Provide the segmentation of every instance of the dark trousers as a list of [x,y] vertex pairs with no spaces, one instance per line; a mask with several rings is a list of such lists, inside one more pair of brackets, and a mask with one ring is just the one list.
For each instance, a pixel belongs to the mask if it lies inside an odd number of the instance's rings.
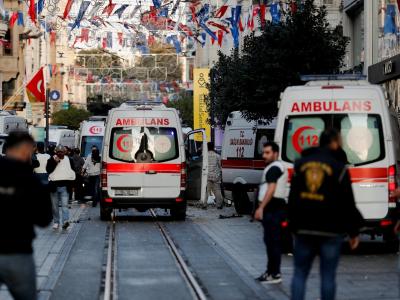
[[83,201],[84,199],[84,194],[83,181],[83,177],[79,174],[77,172],[76,177],[76,178],[74,182],[75,200],[78,200]]
[[100,198],[99,187],[100,189],[100,175],[95,175],[97,176],[89,176],[88,186],[89,188],[89,195],[92,197],[93,205],[95,205],[99,202]]
[[33,300],[37,299],[35,266],[32,254],[0,254],[0,288],[3,282],[6,285],[14,299],[19,300]]
[[294,265],[295,269],[291,289],[291,300],[301,300],[305,299],[305,293],[306,281],[313,263],[314,258],[318,255],[320,256],[321,295],[321,300],[331,300],[335,299],[336,283],[336,272],[340,257],[341,247],[343,240],[343,236],[331,237],[310,236],[304,235],[296,235],[294,242]]
[[262,223],[264,230],[264,242],[266,247],[268,260],[267,267],[267,273],[274,276],[280,273],[281,260],[282,244],[282,229],[281,224],[284,218],[284,214],[283,210],[270,211],[264,210]]

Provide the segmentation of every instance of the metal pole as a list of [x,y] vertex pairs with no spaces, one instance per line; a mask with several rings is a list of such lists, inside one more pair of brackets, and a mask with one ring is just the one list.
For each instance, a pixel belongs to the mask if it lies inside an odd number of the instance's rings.
[[46,133],[45,144],[46,149],[48,148],[49,144],[49,95],[50,89],[46,87],[45,107],[45,119],[46,123],[45,128]]

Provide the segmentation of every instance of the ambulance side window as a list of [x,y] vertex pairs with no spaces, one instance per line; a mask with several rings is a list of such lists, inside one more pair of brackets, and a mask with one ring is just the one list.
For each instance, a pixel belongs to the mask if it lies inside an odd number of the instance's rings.
[[275,130],[273,129],[257,129],[256,136],[254,151],[254,159],[258,160],[262,159],[263,147],[264,144],[268,142],[273,141],[274,137],[274,134]]

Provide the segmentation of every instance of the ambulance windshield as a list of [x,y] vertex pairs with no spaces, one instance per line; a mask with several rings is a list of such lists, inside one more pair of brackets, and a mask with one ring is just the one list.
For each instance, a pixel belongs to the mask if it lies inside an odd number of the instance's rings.
[[159,127],[122,127],[118,128],[114,128],[111,133],[110,153],[110,157],[116,160],[134,163],[141,163],[162,162],[175,159],[179,156],[177,133],[175,128]]
[[282,158],[286,161],[292,162],[299,157],[302,150],[311,147],[318,146],[320,133],[326,128],[336,128],[341,134],[343,142],[343,149],[347,156],[348,163],[354,165],[362,165],[383,159],[384,155],[383,138],[381,119],[379,115],[363,114],[325,114],[323,115],[314,115],[292,116],[288,117],[285,124],[282,152]]

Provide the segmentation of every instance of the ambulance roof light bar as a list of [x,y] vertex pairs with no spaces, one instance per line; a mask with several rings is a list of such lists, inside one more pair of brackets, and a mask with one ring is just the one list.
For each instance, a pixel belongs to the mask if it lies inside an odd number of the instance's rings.
[[159,100],[153,100],[145,99],[141,100],[129,100],[122,103],[128,106],[157,106],[164,105],[164,103],[163,102]]
[[346,81],[359,80],[366,80],[367,78],[368,77],[362,74],[322,74],[320,75],[300,75],[300,77],[301,81],[305,82],[312,81],[329,81],[342,80]]

